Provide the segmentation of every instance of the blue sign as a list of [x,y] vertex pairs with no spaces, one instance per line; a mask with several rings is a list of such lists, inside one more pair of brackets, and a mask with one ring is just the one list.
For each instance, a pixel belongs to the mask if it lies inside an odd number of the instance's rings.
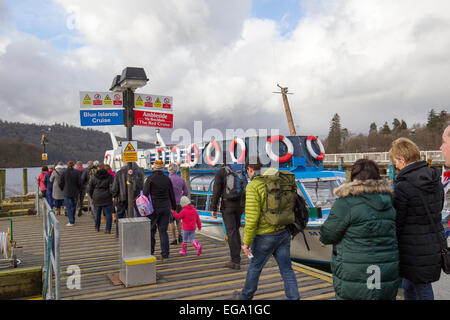
[[81,126],[103,126],[120,125],[124,125],[123,116],[123,109],[119,110],[80,110],[80,118]]

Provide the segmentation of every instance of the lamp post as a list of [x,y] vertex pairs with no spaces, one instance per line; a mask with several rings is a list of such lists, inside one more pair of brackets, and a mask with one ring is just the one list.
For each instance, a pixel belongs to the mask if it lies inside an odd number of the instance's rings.
[[410,130],[411,140],[413,142],[414,142],[414,138],[416,130],[415,128],[414,128]]
[[[123,93],[123,99],[125,111],[124,114],[124,122],[126,129],[126,138],[128,141],[132,141],[132,128],[134,125],[134,91],[138,88],[145,86],[149,79],[147,77],[143,68],[129,67],[123,68],[122,75],[116,75],[113,80],[110,90]],[[128,204],[128,208],[126,217],[134,217],[134,200],[133,179],[136,179],[133,175],[132,162],[128,162],[127,165],[128,172],[127,173],[127,184]]]
[[[46,153],[46,144],[48,144],[47,134],[46,136],[45,132],[43,135],[42,133],[41,139],[41,143],[43,146],[43,158]],[[47,159],[43,159],[43,165],[45,165],[47,161]]]

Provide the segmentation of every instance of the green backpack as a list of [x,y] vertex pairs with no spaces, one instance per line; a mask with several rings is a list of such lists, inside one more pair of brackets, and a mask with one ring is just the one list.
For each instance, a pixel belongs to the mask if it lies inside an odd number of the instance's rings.
[[294,208],[296,201],[295,193],[297,188],[295,180],[295,176],[293,173],[286,171],[279,171],[273,175],[261,175],[256,178],[264,181],[266,194],[266,206],[263,210],[263,215],[266,222],[275,226],[283,226],[291,224],[295,222]]

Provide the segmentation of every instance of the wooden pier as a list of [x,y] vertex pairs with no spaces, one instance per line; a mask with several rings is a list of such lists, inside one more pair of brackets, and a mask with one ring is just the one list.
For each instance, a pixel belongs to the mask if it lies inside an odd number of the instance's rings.
[[[188,247],[188,255],[184,257],[179,255],[180,245],[171,245],[169,261],[161,262],[158,235],[155,254],[157,258],[157,284],[128,288],[122,285],[114,286],[107,276],[120,271],[120,252],[119,243],[114,234],[103,234],[105,224],[102,224],[100,233],[94,230],[94,221],[91,215],[85,214],[81,217],[76,217],[76,225],[71,227],[66,226],[68,219],[64,216],[59,216],[61,239],[60,245],[61,265],[61,296],[63,300],[104,300],[109,299],[132,300],[158,299],[171,300],[202,300],[217,299],[230,300],[234,291],[240,291],[245,281],[249,260],[246,256],[242,255],[241,270],[232,270],[223,266],[229,259],[229,250],[226,243],[201,234],[196,237],[203,247],[202,256],[196,256],[193,246]],[[13,217],[14,229],[14,239],[21,248],[17,249],[17,255],[21,262],[19,268],[44,265],[44,247],[42,218],[34,216]],[[294,269],[297,277],[301,299],[306,300],[317,300],[334,299],[332,280],[329,274],[298,264],[294,263]],[[272,257],[263,270],[254,300],[274,300],[285,299],[283,283],[276,262]],[[68,289],[66,283],[70,274],[66,270],[73,264],[81,269],[81,289]],[[0,232],[9,227],[9,221],[0,220]],[[116,227],[113,222],[113,232]]]

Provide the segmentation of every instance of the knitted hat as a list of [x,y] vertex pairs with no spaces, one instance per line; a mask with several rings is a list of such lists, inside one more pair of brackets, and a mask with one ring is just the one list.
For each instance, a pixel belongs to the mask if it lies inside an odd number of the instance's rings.
[[161,160],[156,160],[153,165],[153,170],[163,170],[164,168],[164,162]]
[[188,205],[192,203],[191,202],[189,198],[185,196],[182,196],[180,200],[180,204],[183,208],[184,207]]

